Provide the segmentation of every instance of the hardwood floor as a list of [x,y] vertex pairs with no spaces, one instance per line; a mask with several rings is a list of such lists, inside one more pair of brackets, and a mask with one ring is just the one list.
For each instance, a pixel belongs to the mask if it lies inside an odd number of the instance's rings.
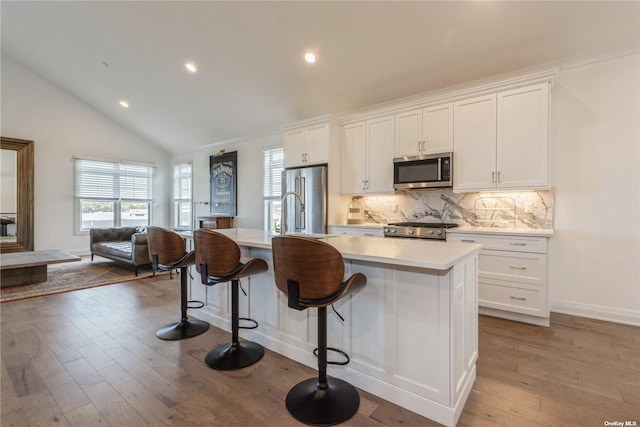
[[[213,371],[203,363],[205,353],[217,344],[229,341],[230,334],[213,327],[203,335],[179,342],[161,341],[154,336],[158,327],[170,322],[178,315],[179,284],[165,276],[157,278],[1,304],[1,426],[12,426],[210,426],[293,426],[300,425],[289,416],[284,404],[285,393],[297,382],[315,375],[315,371],[267,350],[264,360],[251,367],[233,372]],[[478,376],[459,422],[459,426],[603,426],[605,421],[640,421],[640,328],[563,315],[553,315],[550,329],[480,316]],[[358,414],[344,426],[434,426],[438,424],[360,390],[361,404]]]

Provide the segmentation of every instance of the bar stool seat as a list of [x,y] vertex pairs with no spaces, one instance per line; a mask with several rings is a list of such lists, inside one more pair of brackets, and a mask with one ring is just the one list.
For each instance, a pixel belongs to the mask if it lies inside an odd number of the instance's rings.
[[314,307],[318,309],[318,378],[313,378],[300,382],[289,391],[286,398],[286,406],[293,417],[304,424],[325,426],[338,424],[351,418],[358,411],[360,400],[357,390],[350,384],[343,380],[327,376],[327,306],[362,289],[366,284],[366,277],[360,273],[355,273],[344,282],[344,261],[340,252],[327,243],[303,237],[285,235],[272,238],[272,245],[275,281],[278,289],[287,295],[289,307],[298,310]]
[[[196,258],[196,269],[200,273],[202,284],[210,286],[222,283],[231,282],[231,299],[232,311],[231,316],[232,342],[217,347],[208,352],[205,358],[205,362],[209,367],[219,370],[236,370],[252,365],[261,359],[264,354],[264,348],[259,344],[245,340],[239,341],[239,329],[252,329],[258,326],[256,320],[239,317],[239,291],[240,279],[267,271],[269,266],[263,259],[257,258],[252,259],[245,263],[240,262],[241,254],[239,246],[233,240],[222,234],[211,230],[198,229],[194,233],[194,238]],[[238,324],[241,319],[254,323],[252,327],[242,327]]]
[[187,315],[187,309],[200,307],[188,307],[189,302],[201,303],[197,301],[188,301],[188,284],[187,280],[188,268],[195,263],[195,252],[186,252],[186,243],[183,237],[175,232],[164,228],[151,226],[147,228],[149,254],[152,260],[153,272],[170,271],[174,269],[180,269],[181,292],[181,317],[179,321],[170,324],[158,330],[156,334],[158,338],[166,340],[179,340],[196,336],[208,330],[210,324],[196,319],[189,319]]

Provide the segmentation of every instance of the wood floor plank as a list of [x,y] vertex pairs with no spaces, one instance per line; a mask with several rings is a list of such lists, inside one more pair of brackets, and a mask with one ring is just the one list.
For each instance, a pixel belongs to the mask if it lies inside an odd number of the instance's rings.
[[110,426],[128,426],[143,427],[149,425],[126,401],[120,394],[113,389],[109,383],[104,381],[84,390],[93,405]]
[[66,370],[78,385],[83,389],[96,385],[104,381],[104,380],[97,370],[95,370],[87,360],[83,358],[77,359],[64,364]]
[[[236,372],[214,371],[203,363],[205,354],[214,347],[230,340],[230,333],[213,327],[198,337],[174,342],[158,340],[155,334],[158,328],[175,320],[179,314],[179,279],[143,280],[3,304],[0,311],[1,393],[0,420],[2,426],[53,425],[120,427],[152,425],[293,427],[301,425],[289,415],[284,402],[287,393],[298,381],[316,376],[316,371],[268,350],[258,364]],[[541,327],[484,316],[479,316],[479,351],[476,382],[458,423],[459,427],[531,425],[602,426],[605,420],[640,420],[640,328],[553,313],[550,327]],[[350,427],[435,426],[439,424],[360,390],[361,404],[358,413],[343,425]]]
[[108,423],[102,416],[92,403],[86,405],[66,413],[65,414],[65,418],[71,427],[108,427]]
[[30,426],[56,426],[60,427],[69,425],[66,420],[62,412],[51,395],[48,389],[45,388],[35,393],[28,394],[21,397],[21,401],[22,405],[25,410]]
[[[3,414],[21,410],[22,406],[14,388],[12,383],[9,378],[9,374],[5,366],[4,360],[0,365],[0,413]],[[1,421],[0,425],[2,425]]]
[[[116,392],[151,426],[169,425],[174,426],[186,426],[179,413],[175,412],[161,400],[156,398],[152,392],[146,388],[126,371],[123,367],[117,364],[113,364],[100,369],[100,373]],[[174,406],[174,402],[171,402],[171,406]]]
[[84,393],[69,374],[65,371],[59,374],[47,377],[45,383],[50,393],[63,413],[69,412],[84,406],[90,403],[88,399]]

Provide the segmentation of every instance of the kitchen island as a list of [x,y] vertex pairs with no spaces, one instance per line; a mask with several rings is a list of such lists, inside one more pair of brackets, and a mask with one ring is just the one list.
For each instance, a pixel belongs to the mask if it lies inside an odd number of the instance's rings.
[[[345,321],[330,309],[328,319],[328,344],[349,354],[351,361],[347,366],[329,366],[328,375],[343,379],[364,390],[448,426],[455,426],[475,380],[478,343],[477,338],[477,256],[481,246],[475,244],[372,237],[317,235],[344,255],[346,276],[359,271],[367,276],[367,286],[360,292],[340,301],[334,308]],[[248,297],[241,295],[240,316],[253,318],[259,322],[258,329],[242,330],[241,337],[260,343],[269,349],[313,368],[318,366],[312,352],[316,345],[316,310],[298,311],[288,308],[286,297],[278,291],[274,281],[270,235],[261,230],[241,229],[216,230],[239,243],[243,258],[263,258],[269,265],[269,271],[249,278],[242,283]],[[191,283],[191,298],[205,301],[205,307],[190,314],[225,330],[230,330],[230,294],[228,286],[203,287],[197,279]]]

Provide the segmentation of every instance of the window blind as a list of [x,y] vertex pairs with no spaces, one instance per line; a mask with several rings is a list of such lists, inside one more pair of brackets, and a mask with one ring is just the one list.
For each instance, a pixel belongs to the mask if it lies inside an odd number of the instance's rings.
[[262,182],[262,193],[264,197],[280,197],[282,182],[282,172],[284,169],[284,149],[280,148],[273,148],[275,149],[263,151],[263,168],[264,174]]
[[152,201],[152,187],[153,167],[121,163],[90,160],[76,158],[74,162],[75,174],[75,198],[90,199],[131,200]]

